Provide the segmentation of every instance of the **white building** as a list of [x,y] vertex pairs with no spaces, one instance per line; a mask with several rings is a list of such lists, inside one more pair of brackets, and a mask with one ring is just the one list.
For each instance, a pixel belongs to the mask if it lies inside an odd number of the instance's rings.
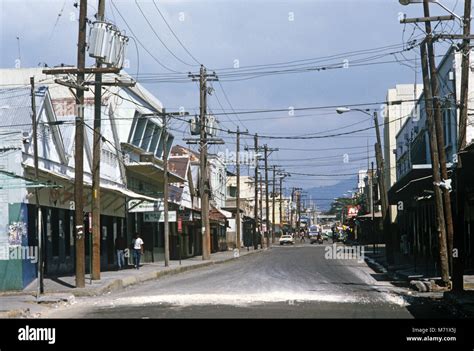
[[[42,68],[0,69],[0,86],[9,87],[0,90],[0,148],[0,167],[3,171],[0,190],[0,251],[4,253],[16,245],[36,246],[38,237],[34,224],[36,215],[33,177],[34,173],[30,86],[30,77],[34,76],[36,83],[35,96],[38,132],[39,182],[39,202],[43,215],[43,239],[45,246],[46,274],[59,274],[72,272],[74,268],[74,219],[74,188],[75,166],[74,149],[76,105],[74,96],[68,88],[54,83],[54,77],[43,75]],[[100,182],[101,194],[101,269],[114,264],[114,239],[120,234],[130,241],[133,232],[140,231],[145,242],[145,261],[153,261],[163,253],[163,234],[158,231],[158,223],[149,223],[144,220],[143,213],[132,209],[131,202],[149,201],[152,205],[158,202],[163,190],[163,170],[161,166],[163,157],[163,136],[160,120],[141,115],[161,112],[162,103],[138,83],[135,87],[104,87],[102,98],[102,141]],[[84,156],[85,213],[91,212],[92,154],[94,106],[94,98],[91,91],[85,91],[84,112],[85,125]],[[0,261],[0,290],[22,288],[34,279],[36,270],[32,265],[12,260],[2,254]],[[89,220],[85,217],[84,226],[87,240],[90,231]],[[170,174],[170,181],[181,181],[180,177]],[[15,187],[6,186],[13,178],[16,182]],[[103,80],[119,78],[106,75]],[[168,151],[173,140],[170,134]],[[86,256],[90,250],[86,244]]]
[[[400,130],[408,119],[413,116],[416,118],[419,116],[419,111],[415,108],[416,102],[419,98],[423,89],[423,85],[419,84],[397,84],[394,89],[389,89],[387,93],[387,104],[384,111],[384,145],[383,154],[384,159],[385,185],[388,191],[397,180],[396,174],[397,170],[396,164],[396,152],[397,144],[396,137]],[[390,214],[392,222],[394,222],[397,214],[397,210],[396,206],[390,206]]]
[[[436,271],[438,264],[438,254],[436,250],[438,240],[433,191],[432,165],[424,95],[418,100],[417,107],[410,117],[406,119],[396,136],[396,180],[389,192],[389,200],[391,204],[401,206],[403,210],[398,211],[397,222],[401,237],[396,239],[402,248],[398,251],[414,260],[423,261],[425,269]],[[448,173],[448,177],[452,179],[458,154],[457,148],[459,123],[459,113],[461,81],[461,66],[462,54],[452,46],[439,63],[437,68],[439,79],[439,98],[442,106],[442,122],[445,144],[437,146],[443,147],[446,153]],[[472,244],[472,226],[474,222],[474,208],[471,202],[466,202],[464,219],[467,229],[463,240],[466,244],[464,251],[467,255],[471,255],[470,260],[465,257],[466,267],[472,267],[472,253],[474,248]],[[474,53],[471,51],[471,64],[468,92],[469,103],[472,104],[474,93]],[[467,122],[467,145],[472,149],[474,138],[474,118],[470,115]],[[454,190],[453,195],[458,191],[465,193],[467,198],[472,197],[471,187],[467,186],[463,189]],[[473,179],[472,173],[467,179]]]

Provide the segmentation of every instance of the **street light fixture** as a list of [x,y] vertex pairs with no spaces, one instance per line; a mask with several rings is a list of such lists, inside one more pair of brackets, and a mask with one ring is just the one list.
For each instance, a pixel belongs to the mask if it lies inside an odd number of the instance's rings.
[[[389,230],[388,204],[387,193],[386,191],[384,169],[384,160],[382,155],[381,140],[379,125],[378,120],[378,115],[376,109],[373,112],[373,118],[377,141],[375,145],[375,149],[377,166],[377,173],[379,180],[380,197],[382,205],[383,221],[383,229],[386,233],[386,236]],[[335,110],[339,114],[355,111],[361,112],[367,115],[372,116],[368,111],[370,110],[357,109],[353,109],[346,107],[340,107]],[[387,242],[390,240],[386,237]]]
[[356,109],[352,109],[348,107],[339,107],[335,109],[338,114],[341,114],[353,111],[357,111],[361,112],[370,116],[372,116],[368,111],[370,110]]
[[351,110],[350,108],[346,107],[340,107],[336,109],[336,111],[338,114],[342,114],[348,112],[352,111]]
[[[462,21],[462,18],[456,14],[444,5],[442,4],[437,0],[428,0],[428,2],[437,4],[438,5],[441,7],[446,11],[455,17],[459,20]],[[399,0],[399,2],[401,5],[406,6],[412,4],[421,4],[425,1],[423,0]]]

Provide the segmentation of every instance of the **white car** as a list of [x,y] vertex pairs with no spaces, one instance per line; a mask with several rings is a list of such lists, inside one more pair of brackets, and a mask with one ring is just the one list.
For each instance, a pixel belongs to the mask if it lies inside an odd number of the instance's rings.
[[280,245],[289,244],[294,244],[294,238],[290,235],[282,235],[279,240]]

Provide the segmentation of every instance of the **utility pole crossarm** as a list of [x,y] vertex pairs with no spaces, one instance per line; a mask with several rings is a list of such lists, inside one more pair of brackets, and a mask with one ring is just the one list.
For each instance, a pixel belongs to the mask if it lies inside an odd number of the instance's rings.
[[400,20],[400,23],[403,24],[418,23],[422,22],[439,21],[450,21],[455,19],[455,16],[451,15],[449,16],[435,16],[429,17],[409,18],[404,18]]

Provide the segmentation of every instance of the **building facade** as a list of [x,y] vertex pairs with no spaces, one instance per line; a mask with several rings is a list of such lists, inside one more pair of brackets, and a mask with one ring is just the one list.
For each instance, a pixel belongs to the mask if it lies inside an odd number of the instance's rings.
[[[14,260],[10,254],[19,246],[38,248],[38,231],[36,227],[36,204],[40,207],[42,215],[40,222],[45,262],[44,268],[46,276],[55,276],[74,272],[75,254],[74,178],[75,98],[68,88],[54,83],[53,78],[43,75],[40,68],[26,69],[5,69],[0,72],[0,85],[12,87],[1,90],[0,143],[5,146],[0,150],[0,169],[6,170],[1,179],[3,185],[16,179],[15,187],[2,186],[0,190],[1,207],[0,212],[0,243],[2,255],[0,261],[1,290],[22,289],[36,278],[37,264],[27,260]],[[144,221],[144,212],[137,210],[151,204],[152,209],[159,208],[160,196],[163,192],[163,171],[162,167],[164,134],[161,130],[161,121],[155,118],[143,118],[142,115],[160,112],[162,107],[160,102],[142,87],[138,85],[134,87],[108,87],[102,97],[102,139],[100,185],[101,197],[100,259],[102,271],[115,266],[115,253],[114,242],[117,236],[123,236],[130,243],[134,232],[142,233],[145,243],[145,262],[157,261],[163,251],[163,235],[157,224]],[[90,263],[92,158],[94,99],[91,92],[86,92],[84,111],[85,127],[84,150],[84,224],[86,239],[86,271]],[[37,184],[31,182],[35,175],[33,158],[34,140],[32,129],[32,107],[29,80],[33,75],[38,82],[34,94],[37,115],[38,165],[39,178]],[[170,173],[170,180],[176,182],[183,180],[178,176]],[[170,147],[174,137],[170,134],[167,139]]]
[[[422,273],[431,274],[439,274],[439,245],[434,202],[431,155],[424,97],[422,93],[412,114],[403,124],[396,136],[396,180],[389,192],[389,198],[390,204],[396,206],[398,210],[397,220],[399,234],[395,239],[396,257],[400,263],[408,262]],[[451,47],[438,65],[438,72],[440,83],[439,97],[442,105],[442,120],[445,143],[444,148],[447,158],[448,176],[453,179],[458,156],[457,151],[459,116],[460,83],[461,79],[461,53]],[[471,204],[466,203],[464,222],[467,228],[462,241],[466,243],[465,251],[466,259],[472,267],[472,224],[474,224],[473,208]],[[467,128],[467,144],[471,145],[474,140],[474,130],[471,116]],[[470,72],[469,96],[474,96],[474,76],[472,68]],[[455,199],[457,192],[470,192],[466,189],[456,189],[451,194],[451,200]],[[453,200],[451,206],[455,209]]]

